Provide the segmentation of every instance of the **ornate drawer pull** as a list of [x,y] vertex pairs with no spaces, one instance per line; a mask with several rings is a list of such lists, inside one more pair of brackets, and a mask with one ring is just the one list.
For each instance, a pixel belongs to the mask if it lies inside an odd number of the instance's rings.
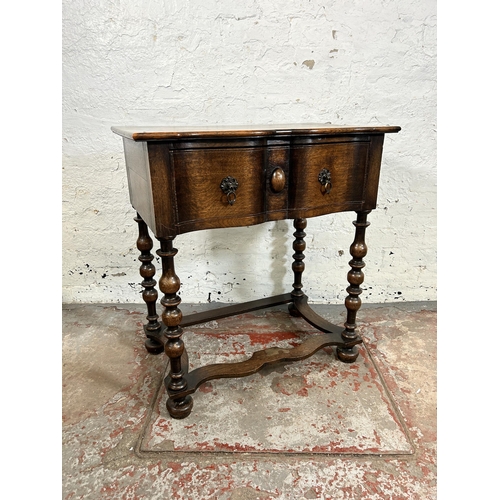
[[233,205],[236,200],[236,190],[238,187],[238,181],[234,178],[230,176],[226,176],[221,182],[220,187],[224,194],[226,194],[229,205]]
[[331,190],[332,186],[331,179],[331,174],[329,170],[325,168],[321,170],[318,177],[318,181],[320,182],[321,186],[321,190],[323,194],[329,194]]

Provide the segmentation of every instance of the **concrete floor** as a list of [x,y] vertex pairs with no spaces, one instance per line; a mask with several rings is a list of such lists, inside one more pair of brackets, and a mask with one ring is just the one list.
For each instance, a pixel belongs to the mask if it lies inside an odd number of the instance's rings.
[[[63,305],[63,499],[318,499],[436,499],[436,302],[402,303],[363,305],[358,314],[359,331],[364,341],[356,364],[339,363],[333,349],[325,348],[304,361],[275,365],[247,378],[214,380],[203,384],[193,396],[194,410],[185,420],[172,420],[166,411],[163,381],[167,367],[165,355],[150,356],[143,347],[144,304]],[[254,351],[273,346],[290,347],[309,335],[318,333],[301,319],[288,316],[286,305],[186,328],[183,337],[190,356],[190,369],[212,362],[229,362],[244,359]],[[317,312],[338,325],[344,322],[343,306],[312,306]],[[184,313],[201,310],[202,306],[182,305]]]

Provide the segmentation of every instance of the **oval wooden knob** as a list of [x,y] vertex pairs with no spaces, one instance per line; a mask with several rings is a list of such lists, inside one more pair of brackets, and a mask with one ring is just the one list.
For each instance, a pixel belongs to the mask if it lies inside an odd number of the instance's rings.
[[285,176],[285,174],[282,168],[279,167],[275,169],[274,170],[271,177],[271,187],[273,191],[277,193],[282,191],[284,189],[286,181]]

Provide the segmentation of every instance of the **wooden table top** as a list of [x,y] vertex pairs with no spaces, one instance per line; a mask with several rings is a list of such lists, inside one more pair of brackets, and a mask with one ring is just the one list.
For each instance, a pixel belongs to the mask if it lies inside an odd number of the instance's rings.
[[312,123],[303,124],[233,125],[209,126],[113,126],[112,131],[120,136],[137,141],[155,141],[188,138],[258,137],[273,136],[316,135],[359,134],[373,134],[396,133],[402,129],[398,126],[352,126]]

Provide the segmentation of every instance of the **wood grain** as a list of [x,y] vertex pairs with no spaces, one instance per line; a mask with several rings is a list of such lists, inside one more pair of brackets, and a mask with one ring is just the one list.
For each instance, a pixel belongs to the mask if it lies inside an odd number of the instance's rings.
[[[133,205],[157,238],[171,238],[183,233],[205,229],[247,226],[274,220],[306,218],[349,210],[355,211],[375,209],[376,204],[384,134],[398,132],[400,127],[353,127],[324,124],[297,124],[299,125],[235,127],[113,127],[113,131],[124,137],[130,197]],[[221,190],[221,181],[228,176],[237,180],[238,187],[229,199]],[[319,173],[326,169],[331,176],[331,189],[325,190],[318,180]],[[273,180],[273,173],[278,171],[279,176]]]
[[[224,378],[234,378],[245,377],[256,373],[266,366],[281,362],[290,362],[302,360],[311,356],[320,349],[329,346],[346,345],[339,332],[316,335],[310,337],[297,346],[292,348],[283,348],[273,347],[253,353],[251,357],[244,361],[232,363],[224,363],[207,365],[196,369],[188,373],[185,377],[188,386],[183,390],[176,393],[176,397],[184,397],[195,392],[200,385],[210,380]],[[170,377],[165,377],[165,384],[167,388],[170,383]],[[361,340],[352,342],[353,345],[361,342]]]
[[[140,252],[143,298],[148,308],[147,341],[146,346],[152,354],[164,350],[170,361],[170,371],[165,383],[168,393],[167,410],[173,418],[186,418],[194,407],[191,395],[203,383],[212,379],[248,376],[273,363],[305,359],[323,347],[336,345],[338,358],[344,362],[355,362],[359,352],[356,345],[363,342],[356,331],[356,313],[359,308],[366,245],[364,239],[368,213],[376,207],[384,134],[398,132],[401,127],[340,127],[326,124],[238,127],[113,127],[114,132],[124,137],[125,154],[131,202],[138,212],[139,234],[137,245]],[[180,280],[175,273],[173,240],[177,234],[209,228],[242,226],[288,218],[294,218],[293,264],[294,281],[292,292],[183,317],[179,307],[181,300],[179,294]],[[182,340],[183,327],[287,303],[291,315],[301,317],[323,333],[309,338],[296,347],[286,349],[274,347],[253,353],[247,360],[237,363],[211,364],[189,372],[187,353]],[[350,249],[352,258],[348,275],[347,320],[342,328],[323,319],[311,309],[302,285],[307,218],[347,210],[357,211],[355,240]],[[147,232],[148,225],[162,245],[157,252],[162,261],[162,275],[159,281],[164,309],[161,322],[158,321],[151,238]]]
[[159,141],[188,138],[247,137],[283,136],[299,135],[350,134],[396,133],[401,129],[397,126],[347,126],[318,123],[304,124],[260,125],[208,126],[112,126],[112,132],[136,141]]

